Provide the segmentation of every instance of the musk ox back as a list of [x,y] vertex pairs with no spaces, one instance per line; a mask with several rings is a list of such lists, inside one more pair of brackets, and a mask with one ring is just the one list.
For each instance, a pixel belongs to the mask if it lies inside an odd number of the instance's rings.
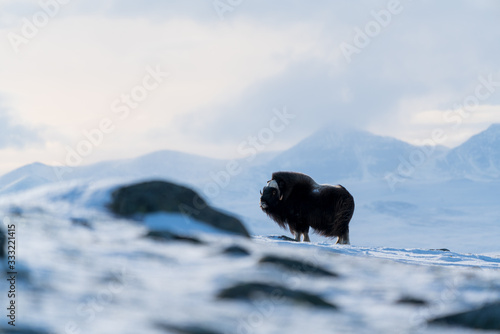
[[352,217],[355,206],[353,197],[345,188],[339,185],[319,185],[309,176],[301,173],[291,172],[274,172],[271,179],[261,192],[260,205],[264,212],[283,228],[288,226],[296,241],[300,241],[303,234],[305,241],[310,241],[308,233],[311,226],[318,234],[327,237],[338,237],[337,244],[349,244],[349,223]]

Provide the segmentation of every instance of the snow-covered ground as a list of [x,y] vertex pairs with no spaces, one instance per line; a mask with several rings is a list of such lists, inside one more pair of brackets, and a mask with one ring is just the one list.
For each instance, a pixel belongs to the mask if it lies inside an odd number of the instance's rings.
[[[299,243],[283,241],[265,234],[255,235],[252,240],[199,231],[203,244],[184,242],[160,242],[143,237],[148,230],[144,223],[118,218],[107,212],[106,205],[110,200],[109,192],[121,184],[109,182],[74,182],[23,193],[3,199],[0,204],[4,222],[17,225],[17,329],[31,329],[38,333],[175,333],[174,327],[192,330],[196,327],[218,333],[473,333],[469,330],[427,325],[427,320],[448,313],[471,309],[500,299],[500,252],[484,255],[405,247],[367,247],[355,241],[352,246],[338,246],[324,239],[313,243]],[[336,310],[292,303],[285,298],[259,298],[249,301],[225,300],[216,298],[220,291],[241,282],[257,282],[312,293],[337,306]],[[268,254],[303,261],[336,273],[339,277],[324,277],[304,272],[295,272],[258,262]],[[248,256],[225,254],[224,249],[235,244],[249,252]],[[0,323],[0,329],[6,332],[10,329],[5,320]],[[6,279],[1,281],[0,291],[8,291]]]

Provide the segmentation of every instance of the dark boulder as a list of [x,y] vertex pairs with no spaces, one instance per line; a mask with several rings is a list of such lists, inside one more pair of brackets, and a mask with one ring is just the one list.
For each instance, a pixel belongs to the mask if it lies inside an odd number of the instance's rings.
[[396,301],[397,304],[404,304],[418,306],[424,306],[428,305],[428,302],[426,300],[419,298],[411,296],[403,296]]
[[73,225],[83,227],[88,229],[92,229],[92,225],[91,224],[87,219],[83,218],[78,218],[74,217],[70,219],[73,224]]
[[225,248],[222,252],[224,254],[232,256],[246,256],[250,255],[250,252],[246,249],[240,246],[236,245],[232,245]]
[[298,304],[322,308],[333,309],[338,309],[335,305],[326,301],[321,297],[311,293],[299,290],[293,290],[280,286],[271,284],[256,282],[245,283],[237,284],[231,287],[221,290],[217,296],[220,299],[232,299],[250,301],[259,298],[265,298],[270,299],[274,302],[278,303],[286,300]]
[[172,233],[168,231],[149,231],[145,236],[145,237],[158,241],[179,241],[188,242],[194,244],[204,244],[204,242],[197,238],[192,237],[188,236],[183,236]]
[[6,254],[6,237],[5,233],[1,227],[0,230],[0,259],[4,258]]
[[167,333],[190,334],[218,334],[221,332],[217,332],[197,325],[192,325],[180,326],[163,323],[157,323],[156,326],[158,329],[166,331]]
[[334,273],[323,268],[317,265],[303,261],[270,255],[262,258],[259,262],[261,264],[269,264],[277,266],[289,271],[319,276],[338,277],[338,274]]
[[242,236],[249,237],[249,234],[244,225],[236,218],[212,208],[194,191],[189,188],[169,182],[163,181],[150,181],[122,187],[115,190],[112,194],[112,200],[108,208],[115,214],[126,217],[162,212],[169,213],[179,213],[190,217],[217,229]]
[[429,321],[430,324],[452,325],[485,330],[500,330],[500,302],[485,305],[480,308],[472,310],[436,318]]
[[1,328],[0,326],[0,333],[5,334],[48,334],[49,332],[45,330],[38,328],[19,327],[16,324],[15,328]]

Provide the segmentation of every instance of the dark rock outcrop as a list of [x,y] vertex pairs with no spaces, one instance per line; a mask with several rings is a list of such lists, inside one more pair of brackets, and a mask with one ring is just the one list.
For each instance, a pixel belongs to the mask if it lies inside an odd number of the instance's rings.
[[232,299],[250,301],[259,298],[267,298],[277,303],[283,302],[284,300],[298,304],[322,308],[333,309],[337,309],[337,306],[326,301],[321,297],[311,293],[299,290],[293,290],[281,286],[257,282],[251,282],[247,283],[241,283],[222,290],[217,296],[220,299]]
[[117,188],[112,194],[112,200],[109,207],[112,212],[118,215],[126,217],[132,217],[137,215],[160,212],[183,214],[222,231],[244,236],[249,238],[249,234],[242,222],[235,218],[212,208],[194,191],[186,187],[169,182],[163,181],[150,181]]
[[273,240],[280,240],[287,241],[298,242],[294,239],[284,235],[280,236],[272,235],[274,236],[269,236],[266,238]]
[[0,226],[0,259],[4,258],[6,255],[6,239],[7,241],[6,235],[4,230]]
[[76,226],[84,227],[85,228],[92,229],[92,225],[91,224],[87,219],[83,218],[76,218],[74,217],[70,219],[72,223]]
[[189,242],[193,244],[203,244],[204,242],[197,238],[192,237],[188,236],[183,236],[179,235],[166,231],[149,231],[145,236],[154,240],[159,241],[180,241]]
[[234,256],[246,256],[250,255],[250,252],[246,249],[240,246],[236,245],[231,245],[233,246],[229,246],[222,251],[223,254]]
[[38,328],[18,327],[16,324],[15,328],[1,328],[0,326],[0,333],[5,334],[48,334],[49,332],[42,329]]
[[303,261],[285,258],[272,255],[269,255],[262,258],[259,262],[261,264],[271,264],[285,269],[290,271],[319,276],[338,277],[339,275],[314,264],[307,263]]
[[161,330],[165,330],[167,333],[190,334],[218,334],[221,332],[218,332],[196,325],[179,326],[162,323],[158,323],[157,322],[156,327]]
[[420,298],[409,296],[403,296],[396,301],[397,304],[404,304],[418,306],[424,306],[428,305],[428,302],[425,300]]
[[488,304],[478,309],[458,313],[436,318],[429,321],[430,324],[451,325],[486,330],[500,330],[500,302]]

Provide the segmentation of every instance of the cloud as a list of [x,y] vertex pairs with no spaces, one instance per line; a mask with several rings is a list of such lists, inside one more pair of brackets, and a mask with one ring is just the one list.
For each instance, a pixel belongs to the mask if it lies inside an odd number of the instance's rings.
[[28,127],[16,122],[8,111],[0,106],[0,149],[14,148],[17,149],[23,149],[29,146],[43,144],[43,140],[40,136],[39,130]]
[[[417,114],[431,110],[448,110],[473,92],[479,76],[499,72],[497,56],[500,52],[499,5],[494,1],[457,1],[453,3],[401,0],[402,11],[396,15],[348,62],[340,50],[341,43],[353,43],[357,34],[386,9],[389,1],[374,1],[243,1],[220,19],[211,0],[175,1],[90,0],[83,2],[70,1],[27,45],[21,45],[19,54],[13,53],[6,37],[0,39],[2,72],[0,79],[0,90],[9,100],[11,112],[4,122],[10,128],[20,127],[21,138],[7,140],[5,135],[0,135],[3,143],[26,145],[37,140],[51,140],[51,150],[46,152],[46,162],[64,161],[65,146],[75,147],[84,137],[83,132],[96,127],[104,117],[113,117],[117,128],[94,153],[86,158],[85,164],[105,158],[120,158],[165,148],[219,156],[228,156],[242,140],[268,126],[274,108],[286,108],[297,117],[269,148],[285,148],[327,124],[343,124],[410,141],[426,137],[430,125],[421,125]],[[112,102],[141,82],[147,67],[159,65],[172,75],[132,112],[128,121],[117,121],[111,107]],[[12,31],[19,33],[25,17],[29,19],[41,8],[38,1],[5,0],[0,3],[0,38]],[[478,113],[466,119],[457,132],[469,133],[468,124],[477,124]],[[500,105],[500,94],[494,93],[480,105]],[[29,131],[42,127],[53,132],[49,139],[47,132],[36,132],[30,142]]]
[[[130,119],[117,125],[115,134],[126,133],[134,137],[131,144],[147,141],[151,132],[168,134],[151,143],[143,143],[140,147],[149,146],[149,150],[165,148],[185,149],[179,140],[172,139],[170,134],[178,132],[172,120],[185,114],[194,113],[201,116],[204,107],[213,106],[237,99],[256,83],[287,70],[288,66],[304,58],[313,59],[330,58],[329,54],[321,54],[320,49],[314,47],[317,36],[317,28],[301,25],[292,25],[278,29],[257,26],[251,22],[236,22],[230,26],[220,22],[208,30],[204,24],[190,20],[179,20],[157,23],[135,18],[80,17],[71,19],[58,19],[50,27],[51,31],[40,35],[32,44],[27,45],[20,58],[12,55],[2,54],[0,59],[11,65],[6,70],[6,80],[0,81],[0,89],[12,96],[17,111],[23,119],[58,130],[67,139],[60,144],[74,146],[83,138],[82,132],[96,126],[103,117],[114,117],[111,106],[112,102],[141,82],[146,67],[159,65],[172,74],[167,80],[133,111]],[[130,155],[130,149],[121,150],[125,142],[110,137],[107,144],[98,150],[109,147],[110,152],[127,151]],[[64,149],[57,153],[56,160],[64,160]],[[99,154],[94,154],[88,157],[88,161],[93,161]]]
[[[328,12],[335,24],[325,20],[321,27],[322,32],[311,36],[315,43],[308,53],[288,64],[285,69],[261,80],[257,80],[238,97],[199,108],[189,114],[179,115],[177,123],[185,132],[201,141],[210,140],[218,144],[229,141],[235,142],[266,125],[272,109],[284,106],[298,115],[297,124],[291,127],[289,132],[282,134],[282,139],[291,142],[296,141],[327,124],[338,124],[370,130],[387,135],[393,135],[408,141],[427,136],[427,129],[416,131],[407,131],[413,127],[418,127],[412,116],[420,111],[438,108],[450,108],[473,91],[479,76],[497,72],[495,55],[500,49],[492,38],[500,38],[499,32],[490,30],[493,24],[493,15],[473,26],[460,24],[465,20],[473,20],[470,13],[484,13],[492,9],[461,2],[452,8],[447,5],[401,1],[404,8],[379,35],[372,38],[367,46],[349,62],[339,53],[339,45],[343,42],[351,42],[356,33],[356,27],[363,29],[366,23],[374,20],[371,11],[383,11],[387,3],[382,1],[372,6],[317,4],[304,6],[303,25],[315,28],[312,19]],[[287,18],[266,28],[272,30],[290,23],[289,19],[299,8],[294,3],[277,14]],[[500,94],[495,94],[480,103],[494,103],[500,99]],[[253,15],[257,15],[259,5],[252,3]],[[470,133],[465,125],[457,130]],[[270,15],[268,11],[262,11],[264,16]],[[243,12],[250,9],[246,7],[239,9]],[[278,6],[271,12],[278,13]],[[312,57],[315,52],[321,56]],[[464,121],[475,122],[472,118]],[[449,141],[452,146],[457,141]]]

